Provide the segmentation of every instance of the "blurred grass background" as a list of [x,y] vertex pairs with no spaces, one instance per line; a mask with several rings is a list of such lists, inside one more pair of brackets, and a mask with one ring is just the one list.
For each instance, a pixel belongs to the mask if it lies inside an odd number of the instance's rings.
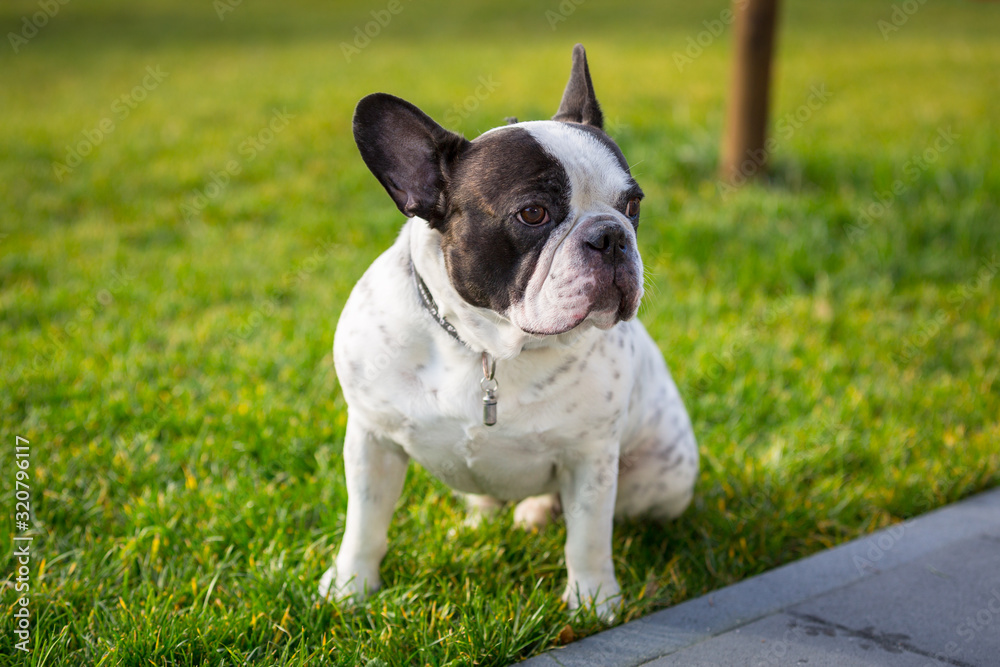
[[[647,194],[639,242],[653,279],[640,317],[660,344],[689,406],[703,452],[703,474],[692,510],[667,527],[631,523],[615,527],[615,566],[629,602],[623,621],[668,606],[1000,483],[1000,294],[995,276],[1000,248],[1000,109],[1000,6],[961,1],[927,3],[885,38],[877,22],[893,20],[891,2],[788,0],[780,23],[772,116],[782,127],[767,181],[726,197],[714,179],[729,72],[731,26],[710,35],[727,2],[464,3],[400,1],[401,10],[349,62],[342,46],[390,3],[68,2],[25,43],[10,43],[42,5],[16,0],[0,9],[0,254],[2,489],[12,499],[14,435],[32,441],[34,650],[28,658],[14,652],[12,568],[5,565],[0,665],[361,664],[501,665],[601,628],[592,616],[569,617],[557,598],[564,584],[561,525],[534,534],[513,530],[508,515],[474,530],[462,527],[460,500],[414,465],[392,528],[383,591],[359,611],[313,605],[312,594],[339,541],[346,501],[340,457],[345,417],[330,354],[334,325],[352,284],[395,235],[403,219],[362,164],[349,133],[353,105],[376,89],[400,95],[471,138],[513,114],[524,120],[552,116],[568,74],[570,48],[583,41],[609,125]],[[11,564],[14,507],[0,549]],[[701,38],[701,53],[679,68],[676,57]],[[56,169],[89,143],[90,151],[67,173]],[[805,111],[816,88],[829,92],[828,100]],[[148,67],[164,74],[141,94]],[[940,132],[955,138],[935,151]]]

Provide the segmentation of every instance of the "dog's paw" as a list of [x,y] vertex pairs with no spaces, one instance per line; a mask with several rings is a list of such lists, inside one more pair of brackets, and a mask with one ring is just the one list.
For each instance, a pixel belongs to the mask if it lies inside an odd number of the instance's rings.
[[603,578],[598,580],[569,582],[562,597],[563,601],[567,603],[570,610],[575,610],[581,608],[593,608],[596,615],[607,624],[612,623],[623,606],[624,600],[616,580],[613,577],[609,579]]
[[496,515],[499,510],[503,507],[504,503],[501,501],[489,496],[472,494],[465,494],[465,498],[467,507],[467,514],[463,522],[466,528],[474,529],[479,527],[482,523],[484,519],[489,519]]
[[561,505],[558,495],[554,494],[530,497],[517,504],[514,511],[514,524],[523,529],[540,529],[559,516],[561,512]]
[[340,574],[340,568],[335,564],[326,571],[319,581],[318,594],[320,600],[345,604],[357,604],[362,602],[381,587],[381,582],[377,569],[373,571],[357,571],[350,573],[356,568],[344,568],[345,575]]

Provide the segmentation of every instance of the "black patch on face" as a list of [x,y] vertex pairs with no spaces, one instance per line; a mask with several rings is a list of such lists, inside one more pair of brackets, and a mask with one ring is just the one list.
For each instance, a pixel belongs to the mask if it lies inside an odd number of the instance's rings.
[[[561,163],[546,152],[530,133],[521,128],[512,127],[497,130],[475,140],[454,165],[450,187],[449,208],[443,230],[442,248],[451,283],[468,303],[502,313],[523,297],[544,246],[550,235],[566,218],[570,210],[570,181]],[[551,220],[538,226],[528,226],[517,219],[517,212],[529,205],[544,206]]]

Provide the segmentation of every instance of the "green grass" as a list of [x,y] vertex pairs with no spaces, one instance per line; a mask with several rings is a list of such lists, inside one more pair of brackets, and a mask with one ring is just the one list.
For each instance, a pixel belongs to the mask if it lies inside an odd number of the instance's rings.
[[[383,591],[357,611],[314,605],[312,595],[340,540],[346,499],[340,455],[346,415],[329,354],[337,316],[355,280],[393,238],[403,220],[357,156],[348,128],[354,103],[376,89],[400,94],[471,137],[506,117],[547,118],[556,110],[574,41],[584,41],[605,113],[647,195],[640,243],[653,279],[641,316],[662,347],[691,411],[703,456],[703,472],[691,510],[668,527],[629,523],[615,527],[615,565],[628,602],[623,621],[669,606],[1000,483],[1000,294],[996,275],[1000,242],[999,7],[986,3],[928,2],[886,41],[875,24],[893,11],[889,2],[796,0],[784,3],[773,110],[776,122],[801,108],[815,83],[832,96],[777,145],[768,181],[723,198],[714,180],[728,75],[731,28],[680,72],[673,58],[727,3],[643,2],[631,12],[588,1],[551,29],[544,13],[559,3],[410,3],[348,64],[339,45],[388,3],[241,3],[220,22],[211,3],[69,2],[15,55],[5,38],[0,53],[0,307],[2,482],[5,516],[0,664],[196,665],[355,664],[503,665],[567,640],[602,628],[591,615],[570,617],[558,599],[564,583],[561,525],[534,534],[513,530],[509,514],[474,530],[462,526],[462,502],[414,465],[391,530]],[[31,440],[33,653],[15,654],[12,626],[13,445],[16,434]],[[107,117],[115,126],[60,183],[52,166]],[[168,74],[125,118],[113,103],[141,83],[148,65]],[[190,223],[182,215],[232,159],[240,169]],[[251,159],[241,143],[259,135],[277,109],[293,116]],[[19,0],[0,6],[2,34],[18,30],[37,4]],[[906,169],[948,127],[958,137],[928,165]],[[868,224],[858,216],[899,178],[901,192]],[[497,89],[460,112],[481,77],[494,77]]]

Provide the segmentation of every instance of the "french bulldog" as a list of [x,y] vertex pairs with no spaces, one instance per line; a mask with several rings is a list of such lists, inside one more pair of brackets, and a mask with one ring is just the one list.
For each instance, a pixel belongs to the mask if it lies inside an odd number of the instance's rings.
[[415,106],[390,94],[376,93],[361,99],[354,116],[353,131],[362,159],[408,219],[394,244],[372,264],[355,286],[340,316],[333,347],[335,366],[349,411],[343,452],[349,500],[343,540],[333,566],[322,577],[318,591],[323,599],[360,601],[380,587],[379,565],[387,550],[387,532],[411,458],[467,499],[472,519],[493,513],[506,501],[518,501],[513,518],[521,526],[540,526],[561,512],[565,516],[568,582],[563,596],[571,609],[592,605],[604,618],[613,616],[622,599],[612,563],[612,528],[615,517],[675,518],[689,505],[698,471],[698,449],[687,412],[658,347],[635,316],[643,293],[644,271],[637,244],[642,194],[618,145],[605,133],[583,46],[573,49],[571,75],[553,120],[508,123],[471,140],[443,128]]

